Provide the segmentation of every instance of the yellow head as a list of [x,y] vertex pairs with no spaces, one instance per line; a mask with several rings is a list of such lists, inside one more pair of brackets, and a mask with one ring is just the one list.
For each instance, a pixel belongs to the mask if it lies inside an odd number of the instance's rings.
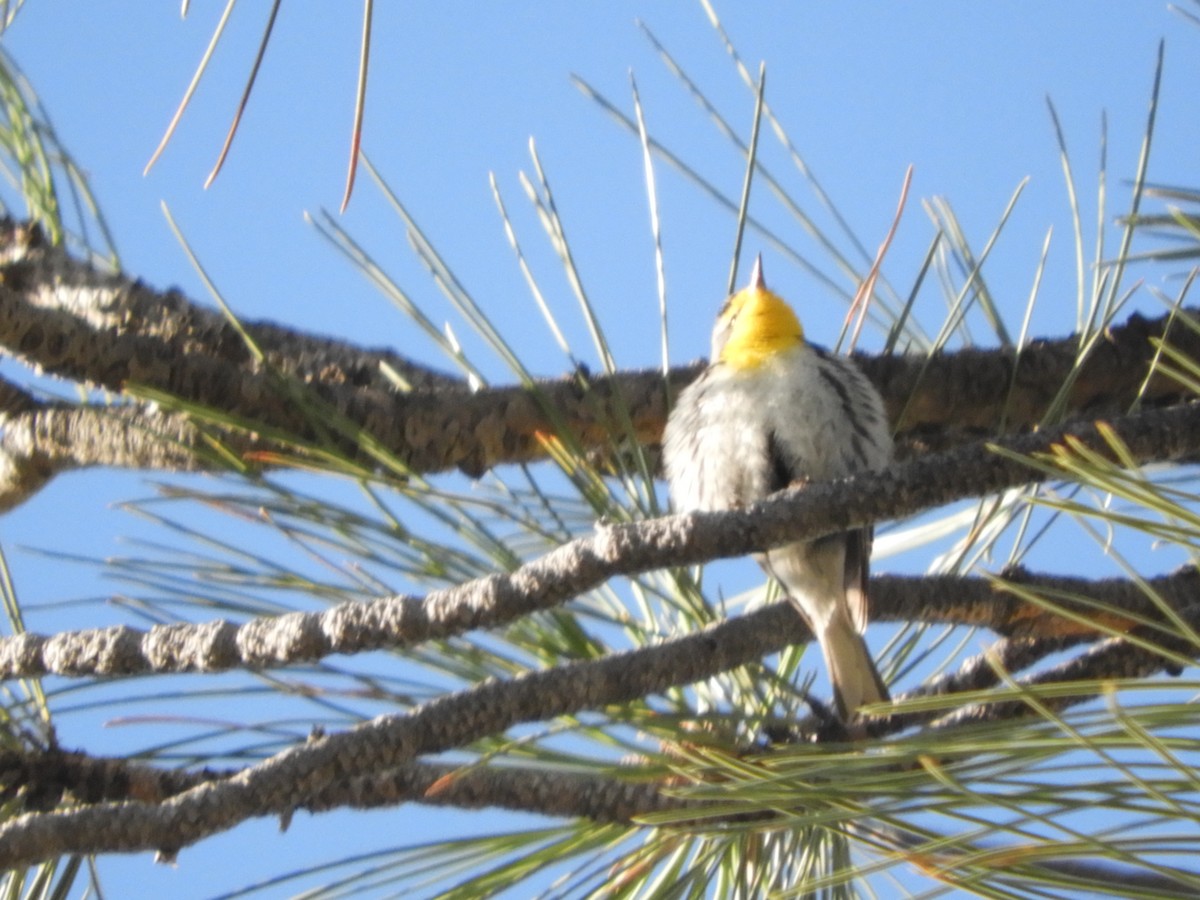
[[713,332],[711,361],[724,363],[736,369],[750,369],[761,365],[776,354],[802,344],[804,340],[803,328],[794,312],[784,300],[766,288],[760,257],[756,261],[749,286],[732,295],[720,312]]

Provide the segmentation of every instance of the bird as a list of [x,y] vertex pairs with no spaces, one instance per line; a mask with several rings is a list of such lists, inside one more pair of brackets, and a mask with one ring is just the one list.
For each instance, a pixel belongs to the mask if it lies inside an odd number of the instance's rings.
[[[675,512],[740,509],[788,486],[841,478],[859,472],[885,470],[893,456],[893,441],[880,394],[853,361],[809,342],[793,308],[766,287],[760,254],[747,287],[728,297],[713,326],[710,362],[698,378],[680,392],[669,415],[663,437],[663,464]],[[819,642],[832,684],[836,709],[843,723],[853,720],[862,706],[891,700],[862,635],[868,619],[867,595],[872,529],[867,526],[809,541],[796,541],[754,556],[765,571],[778,582]]]

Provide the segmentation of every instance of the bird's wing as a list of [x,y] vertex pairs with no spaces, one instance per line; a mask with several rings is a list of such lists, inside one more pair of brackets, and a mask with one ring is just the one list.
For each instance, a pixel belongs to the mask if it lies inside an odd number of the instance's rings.
[[774,430],[770,430],[767,434],[767,440],[766,444],[768,471],[766,482],[766,493],[770,494],[784,489],[797,480],[797,474],[794,469],[793,462],[784,455],[782,444]]
[[874,529],[867,527],[846,533],[846,547],[844,573],[845,594],[847,606],[852,622],[859,633],[865,632],[869,616],[867,590],[869,575],[869,563]]

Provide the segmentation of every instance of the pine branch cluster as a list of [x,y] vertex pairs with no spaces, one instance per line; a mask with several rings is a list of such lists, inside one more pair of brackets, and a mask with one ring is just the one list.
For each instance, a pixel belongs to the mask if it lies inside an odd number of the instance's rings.
[[[858,358],[885,397],[902,449],[902,460],[886,472],[782,492],[749,509],[596,525],[593,532],[513,568],[419,596],[369,595],[319,611],[232,621],[84,630],[47,636],[25,633],[0,640],[0,672],[6,680],[54,674],[71,678],[275,669],[379,649],[414,648],[554,609],[613,578],[743,555],[1053,478],[1055,471],[1033,461],[1083,451],[1119,466],[1177,463],[1200,456],[1200,415],[1176,382],[1150,370],[1157,340],[1169,339],[1180,353],[1200,357],[1200,332],[1134,316],[1109,330],[1079,366],[1078,335],[989,351]],[[549,445],[538,437],[564,427],[590,452],[605,454],[609,424],[624,411],[639,441],[652,448],[662,433],[667,397],[696,375],[698,366],[595,377],[579,373],[533,385],[478,390],[390,351],[365,350],[268,323],[235,323],[173,291],[158,292],[121,273],[107,273],[51,244],[33,224],[0,223],[0,346],[32,368],[79,384],[93,401],[44,401],[16,383],[3,383],[2,501],[6,509],[24,501],[62,471],[100,465],[168,472],[225,471],[232,456],[250,473],[302,455],[329,437],[328,421],[340,422],[331,440],[350,458],[371,459],[365,447],[376,444],[419,475],[457,468],[471,474],[546,457]],[[0,826],[0,866],[16,866],[57,854],[155,849],[166,855],[251,817],[407,802],[502,807],[630,824],[648,813],[702,811],[703,803],[674,796],[668,778],[584,775],[487,764],[464,768],[422,760],[529,724],[630,703],[756,662],[811,637],[785,605],[774,605],[648,646],[475,686],[337,733],[319,735],[241,770],[180,773],[33,744],[0,760],[0,783],[30,811]],[[909,699],[998,688],[1005,672],[1023,670],[1053,653],[1085,643],[1087,652],[1025,679],[1029,686],[1175,672],[1198,648],[1165,628],[1170,621],[1196,624],[1195,574],[1190,569],[1151,581],[1071,579],[1013,570],[1000,578],[876,576],[870,593],[875,620],[980,625],[1001,637],[992,650],[912,692]],[[1029,703],[1007,696],[876,719],[875,737],[919,727],[941,730],[1031,716]],[[1045,426],[1058,386],[1074,379],[1059,425]],[[1029,600],[1029,592],[1060,598],[1054,608]],[[818,722],[791,731],[821,741]],[[1067,694],[1056,703],[1060,709],[1092,696]],[[402,371],[406,388],[383,376]],[[215,441],[226,455],[203,452]]]

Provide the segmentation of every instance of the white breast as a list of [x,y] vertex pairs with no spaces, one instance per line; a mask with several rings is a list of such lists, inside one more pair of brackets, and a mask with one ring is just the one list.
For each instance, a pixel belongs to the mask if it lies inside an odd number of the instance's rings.
[[679,397],[664,434],[664,461],[675,509],[722,509],[750,504],[782,486],[781,475],[788,481],[823,480],[845,476],[855,471],[885,467],[891,458],[891,440],[878,394],[852,362],[805,345],[788,352],[755,369],[738,371],[724,365],[711,367]]

